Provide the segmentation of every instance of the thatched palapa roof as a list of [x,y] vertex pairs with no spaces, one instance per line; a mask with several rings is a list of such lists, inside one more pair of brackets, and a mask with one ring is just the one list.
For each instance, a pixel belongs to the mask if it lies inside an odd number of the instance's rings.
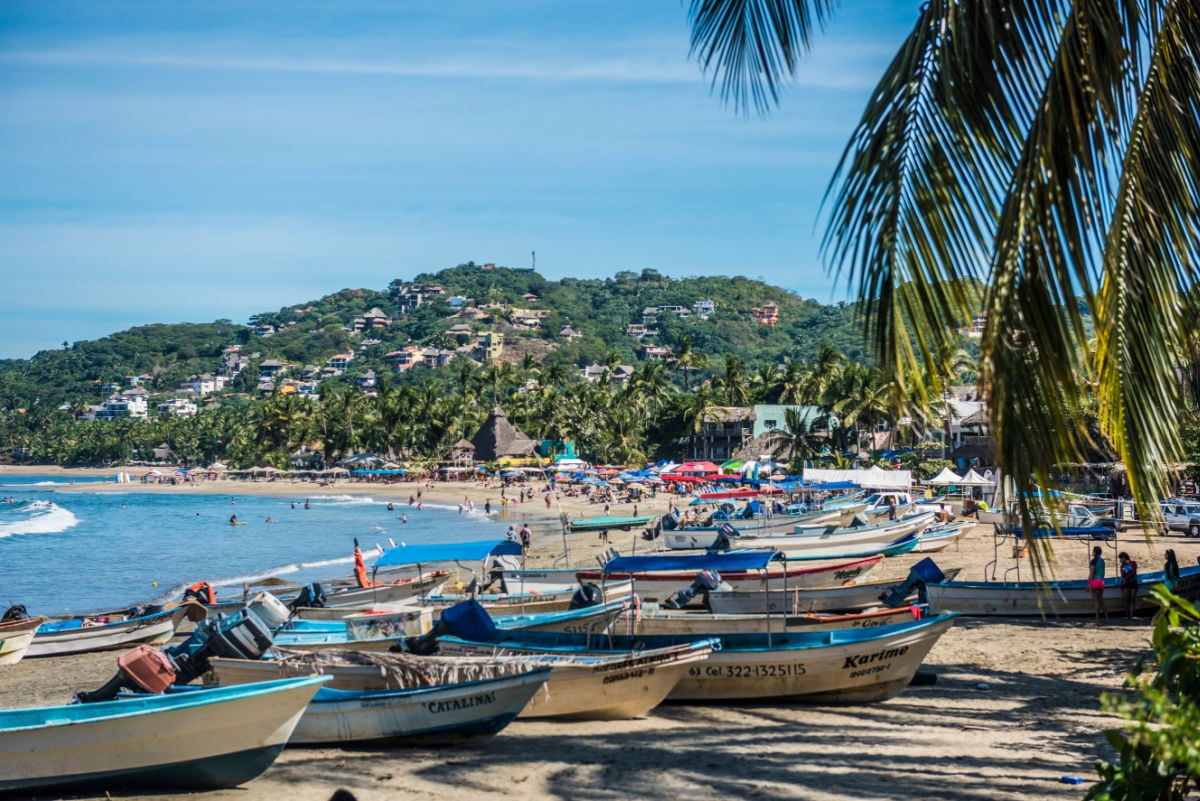
[[534,452],[535,442],[509,422],[506,413],[499,407],[495,407],[471,441],[475,451],[475,459],[479,461],[492,461],[508,456],[519,456],[528,455]]

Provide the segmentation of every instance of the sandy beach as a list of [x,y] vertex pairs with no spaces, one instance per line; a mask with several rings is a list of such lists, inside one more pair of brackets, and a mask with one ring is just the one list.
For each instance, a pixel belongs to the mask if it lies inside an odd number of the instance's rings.
[[[288,749],[262,777],[238,789],[202,794],[203,799],[323,801],[338,787],[349,788],[362,800],[466,795],[484,799],[676,799],[692,797],[842,799],[1038,799],[1082,796],[1087,788],[1059,783],[1064,774],[1092,779],[1094,761],[1111,755],[1103,733],[1117,722],[1099,712],[1099,694],[1120,689],[1125,674],[1150,647],[1150,620],[1068,621],[962,619],[936,645],[924,665],[938,676],[935,684],[911,688],[888,702],[865,706],[662,706],[645,718],[617,723],[517,721],[496,737],[454,748]],[[74,689],[97,687],[115,671],[115,652],[24,661],[0,670],[0,707],[63,703]],[[1010,546],[997,550],[990,526],[976,526],[959,544],[933,556],[942,568],[962,567],[961,578],[982,579],[985,565],[998,557],[999,572],[1017,565]],[[533,502],[496,511],[512,520],[529,520],[538,534],[530,563],[545,566],[562,553],[562,535],[555,533],[560,506],[547,510],[540,496]],[[1181,564],[1195,564],[1200,542],[1175,535],[1148,540],[1138,531],[1128,531],[1118,542],[1147,571],[1161,568],[1164,548],[1175,548]],[[301,495],[317,492],[312,484],[218,480],[190,486],[135,485],[139,491]],[[499,487],[449,481],[421,488],[424,501],[499,505]],[[608,544],[592,534],[571,535],[572,563],[589,566],[606,546],[627,553],[648,548],[638,532],[613,534]],[[405,503],[418,484],[359,484],[343,480],[321,492],[364,493]],[[1062,578],[1085,576],[1088,553],[1083,543],[1055,544],[1055,571]],[[562,498],[560,511],[574,518],[602,515],[602,507],[578,498]],[[891,558],[872,576],[902,578],[921,554]],[[640,502],[640,514],[664,512],[668,498]],[[83,476],[84,472],[35,467],[24,472]],[[168,799],[179,795],[112,794],[116,797]],[[1032,577],[1028,560],[1020,560],[1021,578]],[[631,505],[618,504],[611,514],[632,514]],[[89,483],[88,490],[123,486]]]

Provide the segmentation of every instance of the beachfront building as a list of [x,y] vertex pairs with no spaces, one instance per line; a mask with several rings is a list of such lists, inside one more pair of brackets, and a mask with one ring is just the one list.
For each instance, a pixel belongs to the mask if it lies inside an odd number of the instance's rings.
[[535,452],[536,443],[508,420],[507,416],[503,409],[497,406],[492,411],[470,442],[474,450],[474,458],[478,461],[498,461],[504,459],[518,459],[532,457]]
[[705,414],[699,431],[694,433],[688,446],[689,458],[719,462],[729,460],[753,438],[754,412],[753,407],[717,407]]
[[753,438],[774,432],[787,432],[786,413],[788,409],[795,409],[804,423],[810,426],[821,416],[819,407],[809,406],[768,404],[762,404],[752,407],[751,429]]

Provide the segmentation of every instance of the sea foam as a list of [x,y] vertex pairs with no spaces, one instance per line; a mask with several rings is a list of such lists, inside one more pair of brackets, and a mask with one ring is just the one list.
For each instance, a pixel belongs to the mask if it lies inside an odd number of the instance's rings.
[[24,504],[18,504],[0,518],[0,538],[20,535],[61,533],[77,525],[80,520],[66,508],[47,501],[32,501]]

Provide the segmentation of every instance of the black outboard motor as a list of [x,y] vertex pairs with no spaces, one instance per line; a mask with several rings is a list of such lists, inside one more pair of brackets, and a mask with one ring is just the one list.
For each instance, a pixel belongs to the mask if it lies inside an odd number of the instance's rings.
[[697,594],[702,595],[704,608],[709,608],[708,593],[713,590],[729,586],[724,584],[718,572],[714,570],[704,570],[697,574],[692,584],[688,587],[674,593],[662,604],[665,609],[682,609],[688,605]]
[[598,585],[591,583],[582,583],[572,596],[569,603],[568,609],[573,610],[590,607],[601,604],[604,599],[603,593]]
[[288,604],[289,608],[293,611],[302,607],[324,608],[326,604],[327,596],[320,583],[312,583],[304,586],[296,598]]
[[[164,673],[171,674],[167,684],[187,684],[209,670],[211,657],[221,657],[258,660],[273,643],[272,631],[253,610],[247,607],[230,615],[207,619],[198,623],[191,636],[182,643],[157,652],[153,667],[160,676]],[[75,692],[75,702],[84,703],[111,700],[123,689],[161,691],[148,685],[141,679],[133,666],[126,668],[119,659],[119,670],[106,684],[96,690]],[[142,658],[147,659],[155,652],[147,648]]]
[[711,552],[727,550],[734,546],[732,540],[740,535],[738,530],[728,523],[722,525],[713,543],[707,550]]
[[847,526],[847,528],[857,528],[870,525],[870,518],[864,513],[860,512],[855,514]]
[[918,597],[918,603],[924,605],[928,603],[926,585],[930,583],[937,583],[945,580],[945,575],[931,558],[926,557],[911,567],[907,578],[902,583],[891,588],[879,596],[882,603],[889,608],[893,608],[903,605],[906,598],[915,591]]
[[31,619],[27,612],[27,608],[22,604],[16,604],[11,606],[7,609],[2,617],[0,617],[0,622],[11,622]]

